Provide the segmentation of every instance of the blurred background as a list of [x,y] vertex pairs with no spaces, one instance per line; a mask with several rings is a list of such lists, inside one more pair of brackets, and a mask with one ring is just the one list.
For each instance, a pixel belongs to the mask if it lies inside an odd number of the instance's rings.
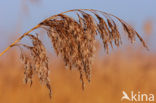
[[[132,91],[144,93],[151,93],[156,95],[156,62],[155,64],[156,58],[156,15],[156,0],[116,0],[118,1],[110,0],[64,0],[66,1],[60,0],[0,0],[0,52],[4,49],[21,35],[30,29],[43,20],[50,16],[67,10],[84,8],[91,9],[95,9],[107,12],[113,14],[122,19],[133,26],[144,39],[149,47],[151,51],[148,51],[140,45],[142,44],[138,42],[134,45],[130,44],[130,42],[126,43],[123,43],[122,47],[114,50],[109,54],[104,53],[102,45],[97,42],[97,50],[92,72],[92,80],[90,84],[86,84],[85,92],[81,88],[81,84],[79,78],[79,74],[76,69],[72,71],[68,70],[65,70],[63,62],[61,58],[57,58],[55,52],[49,53],[50,59],[50,69],[51,71],[50,76],[52,87],[53,93],[53,97],[51,101],[48,95],[48,91],[45,87],[41,85],[36,77],[34,77],[34,83],[31,88],[23,83],[24,73],[23,66],[19,59],[19,53],[17,48],[10,49],[7,53],[0,57],[0,103],[44,103],[42,102],[51,103],[103,103],[121,103],[122,92],[123,90],[128,92]],[[125,103],[128,101],[124,101]]]

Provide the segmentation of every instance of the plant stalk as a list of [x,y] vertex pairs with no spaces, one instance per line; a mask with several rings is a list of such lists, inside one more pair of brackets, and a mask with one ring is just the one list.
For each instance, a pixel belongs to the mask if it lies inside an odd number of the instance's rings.
[[37,25],[33,28],[27,32],[25,33],[15,41],[3,51],[0,53],[0,57],[1,56],[5,53],[13,46],[20,41],[20,40],[31,32],[41,26],[40,25],[39,23],[38,25]]

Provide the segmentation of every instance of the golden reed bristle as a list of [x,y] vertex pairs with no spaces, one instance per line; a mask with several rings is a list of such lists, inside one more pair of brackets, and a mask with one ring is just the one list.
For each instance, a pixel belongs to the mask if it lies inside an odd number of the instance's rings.
[[[114,19],[118,20],[121,24],[124,30],[131,42],[135,41],[135,37],[137,36],[142,43],[144,47],[148,49],[148,48],[144,41],[138,33],[128,24],[114,15],[104,12],[96,10],[90,9],[73,9],[75,10],[70,10],[50,17],[46,19],[33,28],[29,31],[24,34],[19,38],[5,50],[0,54],[0,56],[1,56],[13,46],[17,46],[21,48],[21,60],[23,61],[24,65],[25,73],[24,71],[25,77],[25,83],[30,82],[31,85],[32,83],[32,78],[34,74],[38,74],[38,76],[41,82],[45,84],[49,90],[50,98],[51,96],[51,87],[48,78],[48,70],[49,72],[48,63],[48,59],[46,54],[46,50],[43,44],[40,39],[36,36],[29,34],[36,29],[40,28],[38,27],[44,28],[47,32],[47,34],[51,41],[57,55],[61,55],[64,61],[66,67],[70,69],[77,68],[77,69],[80,73],[80,79],[82,83],[82,87],[84,90],[84,75],[88,81],[89,82],[90,82],[92,62],[92,59],[94,55],[95,51],[95,46],[96,38],[95,40],[96,35],[100,35],[101,39],[102,39],[104,48],[107,52],[108,53],[109,52],[109,48],[115,46],[119,47],[121,43],[121,38],[118,26],[115,20]],[[26,36],[28,36],[32,41],[33,46],[29,46],[24,44],[17,44],[20,40],[24,38]],[[76,15],[77,19],[75,19],[65,14],[71,12],[72,12]],[[30,51],[30,55],[29,56],[24,52],[23,48],[24,48]]]

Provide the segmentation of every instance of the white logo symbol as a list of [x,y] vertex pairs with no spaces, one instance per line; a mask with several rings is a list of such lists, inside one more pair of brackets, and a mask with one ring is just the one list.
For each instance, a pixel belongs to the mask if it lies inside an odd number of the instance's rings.
[[125,91],[121,92],[123,93],[123,97],[120,99],[122,100],[126,99],[130,101],[130,99]]
[[154,101],[154,94],[141,94],[140,92],[136,93],[135,94],[132,90],[131,92],[131,96],[127,96],[129,95],[124,91],[122,93],[123,95],[121,99],[121,101],[125,100],[132,101],[147,101],[151,102]]

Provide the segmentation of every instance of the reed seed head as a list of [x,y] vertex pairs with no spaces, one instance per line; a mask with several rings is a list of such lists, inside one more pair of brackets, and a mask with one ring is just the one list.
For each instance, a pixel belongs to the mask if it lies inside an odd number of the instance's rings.
[[[148,48],[144,41],[141,37],[131,26],[121,19],[111,14],[106,13],[101,11],[90,9],[77,9],[73,10],[70,10],[50,17],[45,20],[22,36],[9,47],[17,46],[21,48],[21,60],[23,61],[24,65],[25,73],[24,71],[25,77],[25,83],[30,82],[31,85],[32,83],[32,79],[34,74],[37,74],[41,82],[42,83],[46,85],[49,90],[50,98],[51,96],[51,88],[48,77],[48,70],[49,72],[48,64],[48,60],[45,47],[41,41],[38,37],[31,34],[30,33],[30,32],[39,27],[40,27],[44,28],[47,32],[47,34],[51,41],[57,55],[59,55],[63,58],[65,66],[70,69],[76,68],[79,71],[80,75],[80,79],[82,83],[82,87],[84,90],[84,85],[85,85],[84,81],[85,77],[90,83],[91,77],[92,59],[93,59],[95,52],[95,45],[96,39],[94,38],[98,35],[99,35],[103,42],[103,44],[104,48],[108,54],[110,46],[112,49],[114,46],[118,47],[120,46],[122,42],[121,37],[121,33],[119,32],[119,28],[116,22],[117,22],[117,19],[121,24],[125,33],[131,42],[132,44],[137,36],[142,43],[144,47]],[[29,46],[24,44],[15,44],[24,37],[27,36],[31,39],[33,46]],[[65,13],[69,13],[67,12],[74,12],[74,13],[76,17],[74,19]],[[30,51],[29,55],[23,51],[23,47]]]

